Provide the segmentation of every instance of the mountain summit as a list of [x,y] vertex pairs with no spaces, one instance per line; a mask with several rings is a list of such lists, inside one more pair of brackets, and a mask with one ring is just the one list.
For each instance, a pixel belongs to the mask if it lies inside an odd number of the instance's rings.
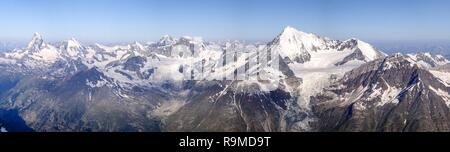
[[291,60],[296,62],[301,63],[309,61],[311,57],[310,53],[318,50],[319,49],[326,49],[327,45],[327,41],[320,37],[315,35],[302,32],[292,27],[288,26],[278,35],[278,37],[273,40],[271,44],[274,49],[279,50],[280,54],[287,60]]
[[[328,65],[341,65],[346,63],[352,60],[358,60],[366,62],[374,60],[378,58],[386,56],[386,54],[376,49],[369,44],[360,40],[354,39],[350,39],[345,41],[333,40],[323,37],[318,36],[314,34],[302,32],[292,27],[288,26],[271,42],[271,48],[279,51],[285,61],[288,62],[303,63],[311,61],[311,57],[313,59],[316,54],[317,58],[322,58],[328,61],[333,61],[334,63],[329,62]],[[326,56],[334,53],[337,53],[331,56]]]
[[42,36],[38,33],[37,32],[35,33],[34,34],[31,41],[28,43],[27,48],[29,49],[36,50],[41,48],[44,42],[43,41]]

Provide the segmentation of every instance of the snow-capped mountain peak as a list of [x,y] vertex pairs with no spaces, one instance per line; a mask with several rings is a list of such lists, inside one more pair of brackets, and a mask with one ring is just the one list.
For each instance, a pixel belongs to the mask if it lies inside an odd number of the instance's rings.
[[325,49],[327,46],[327,42],[325,39],[313,34],[309,34],[304,32],[299,31],[293,27],[287,26],[271,43],[271,49],[274,49],[280,52],[280,54],[284,59],[288,59],[299,63],[303,63],[309,61],[311,56],[310,55],[311,52],[315,52],[320,49]]
[[284,28],[282,32],[282,35],[291,34],[296,34],[300,33],[303,34],[307,34],[305,33],[300,31],[290,26],[288,26]]
[[27,48],[30,49],[36,50],[37,49],[41,48],[44,42],[41,35],[40,34],[36,32],[35,34],[34,32],[34,34],[31,41],[28,44]]
[[203,43],[203,39],[200,37],[199,37],[183,36],[179,38],[178,43],[185,44],[199,44]]
[[288,26],[282,32],[277,38],[273,40],[271,44],[270,43],[272,49],[277,49],[280,53],[285,61],[289,62],[304,63],[310,61],[316,53],[321,59],[325,55],[335,53],[337,54],[330,57],[336,58],[336,61],[342,61],[340,62],[336,62],[330,65],[341,65],[346,63],[352,60],[360,60],[366,62],[374,60],[387,55],[378,50],[371,45],[363,41],[353,38],[345,41],[333,40],[329,39],[325,37],[321,37],[314,34],[306,33],[295,29],[295,28]]
[[407,54],[407,58],[408,57],[419,64],[420,66],[426,68],[430,68],[444,65],[450,63],[450,61],[441,55],[435,55],[429,52],[417,52],[419,53],[411,54]]
[[74,38],[72,38],[67,41],[67,46],[70,47],[81,47],[82,46],[80,42]]
[[159,40],[158,45],[165,46],[172,45],[176,43],[176,40],[172,37],[169,35],[165,35]]
[[377,50],[376,48],[369,44],[365,42],[358,39],[356,39],[357,43],[357,47],[361,50],[362,54],[365,56],[367,61],[371,61],[384,56],[388,56],[386,54],[382,52]]
[[81,55],[82,55],[85,50],[85,47],[76,39],[75,38],[71,38],[63,43],[64,44],[60,47],[62,54],[63,52],[65,56],[72,57],[77,57]]
[[131,49],[131,50],[140,51],[144,51],[145,49],[144,45],[143,45],[140,43],[136,41],[134,43],[130,45]]
[[9,59],[15,60],[16,64],[18,62],[22,62],[28,67],[39,67],[44,64],[51,63],[53,63],[60,58],[60,54],[59,50],[55,47],[49,44],[45,43],[42,37],[39,33],[34,33],[32,40],[27,44],[29,45],[25,48],[19,49],[15,49],[14,51],[10,52],[4,54],[5,57]]
[[[318,36],[314,34],[302,32],[292,27],[289,26],[285,28],[279,36],[280,44],[287,45],[296,45],[296,44],[306,49],[305,51],[312,51],[316,50],[312,47],[319,47],[324,45],[325,41],[325,39]],[[312,50],[307,50],[309,49],[311,49]]]

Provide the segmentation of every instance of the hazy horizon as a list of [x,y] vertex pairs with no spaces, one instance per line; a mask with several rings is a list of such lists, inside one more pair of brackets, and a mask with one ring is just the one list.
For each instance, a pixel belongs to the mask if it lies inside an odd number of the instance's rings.
[[[426,41],[381,41],[370,41],[362,40],[369,43],[375,47],[386,53],[391,54],[400,52],[401,53],[427,52],[432,52],[432,53],[445,55],[450,59],[450,43],[446,41],[432,41],[434,40]],[[24,47],[30,42],[32,37],[34,33],[26,39],[18,41],[10,41],[0,40],[0,51],[10,51],[15,48],[19,48]],[[91,42],[87,41],[79,40],[75,37],[80,42],[85,45],[92,45],[96,43],[107,45],[116,45],[133,43],[134,41],[110,42],[106,41],[93,41]],[[232,40],[244,41],[250,43],[255,43],[259,42],[263,43],[267,43],[273,40],[278,34],[269,39],[262,41],[240,40],[239,39],[217,40],[211,40],[205,39],[205,41],[229,41],[227,40],[234,41]],[[62,40],[56,40],[50,41],[46,38],[47,36],[41,34],[44,40],[45,41],[53,44],[65,41],[71,38],[60,39]],[[146,41],[137,41],[143,43],[151,42],[155,42],[159,40],[159,38],[155,39]],[[319,36],[327,37],[328,36],[320,35]],[[338,39],[341,40],[346,40],[344,39]],[[178,36],[174,38],[179,38]]]
[[186,35],[191,36],[199,36],[211,41],[226,40],[271,41],[285,26],[291,26],[306,32],[341,40],[355,37],[368,42],[391,41],[441,41],[450,42],[450,18],[449,1],[437,0],[424,1],[418,0],[398,0],[394,1],[382,0],[369,0],[365,1],[353,0],[344,1],[332,0],[232,0],[223,1],[195,0],[190,1],[168,0],[163,1],[153,0],[94,0],[61,1],[55,0],[2,0],[0,6],[4,6],[0,10],[0,34],[0,40],[19,41],[28,41],[34,32],[40,32],[47,41],[60,41],[73,37],[85,42],[119,42],[142,41],[154,41],[163,35],[168,34],[177,37]]

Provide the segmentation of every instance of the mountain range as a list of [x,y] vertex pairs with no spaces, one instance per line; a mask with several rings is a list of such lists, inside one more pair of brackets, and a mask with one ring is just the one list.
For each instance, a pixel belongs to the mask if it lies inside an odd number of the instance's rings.
[[450,98],[450,61],[443,56],[424,52],[388,55],[364,41],[354,38],[342,41],[303,32],[291,27],[287,27],[271,41],[265,44],[248,44],[237,41],[217,42],[207,42],[200,38],[187,36],[176,38],[166,35],[156,42],[142,44],[138,42],[126,45],[107,46],[99,44],[85,46],[74,38],[58,43],[48,43],[36,32],[28,46],[0,54],[0,127],[10,131],[110,131],[133,132],[156,131],[354,131],[448,131],[450,126],[449,116]]

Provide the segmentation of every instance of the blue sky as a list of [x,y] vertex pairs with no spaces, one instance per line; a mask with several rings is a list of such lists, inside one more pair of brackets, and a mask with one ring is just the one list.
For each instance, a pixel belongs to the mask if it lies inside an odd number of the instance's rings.
[[388,41],[437,41],[450,42],[450,1],[441,0],[303,0],[0,0],[0,40],[23,40],[28,41],[34,32],[39,32],[49,41],[65,40],[73,36],[82,41],[116,42],[139,41],[155,41],[165,34],[180,36],[186,35],[195,36],[201,36],[208,40],[216,40],[235,39],[255,41],[271,41],[285,26],[289,25],[306,32],[310,32],[336,39],[345,39],[355,37],[371,42]]

